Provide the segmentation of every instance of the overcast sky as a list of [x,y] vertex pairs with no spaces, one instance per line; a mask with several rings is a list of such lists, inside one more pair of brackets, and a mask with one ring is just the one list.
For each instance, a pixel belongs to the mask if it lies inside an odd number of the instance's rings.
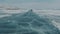
[[16,6],[22,8],[29,8],[42,9],[51,8],[55,8],[60,9],[60,0],[0,0],[0,5],[9,5]]

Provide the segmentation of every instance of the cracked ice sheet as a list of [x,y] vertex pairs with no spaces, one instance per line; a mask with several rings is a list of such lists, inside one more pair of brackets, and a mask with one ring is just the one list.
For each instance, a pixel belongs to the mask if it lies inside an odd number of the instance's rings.
[[[55,15],[60,16],[60,10],[34,10],[34,12],[35,12],[40,15],[40,14],[44,15],[48,15],[46,16],[50,15],[54,15],[57,16]],[[28,10],[4,10],[3,9],[4,13],[8,13],[4,15],[0,15],[0,18],[8,16],[11,16],[11,14],[21,13],[22,12],[26,12]],[[60,23],[57,22],[53,20],[54,21],[52,21],[54,25],[60,29]]]
[[0,10],[4,12],[0,13],[0,15],[1,13],[0,18],[8,16],[11,16],[12,14],[16,14],[28,11],[26,10]]
[[54,26],[55,25],[60,31],[60,23],[57,23],[57,22],[53,20],[52,22]]
[[1,18],[8,16],[12,16],[10,15],[0,15],[0,19]]
[[39,14],[48,15],[56,15],[60,16],[60,10],[35,10],[33,11]]
[[[34,10],[34,12],[35,12],[41,16],[41,15],[45,15],[49,17],[49,19],[54,19],[52,20],[53,25],[56,26],[60,30],[60,19],[59,19],[60,17],[59,16],[60,16],[60,10]],[[56,20],[58,20],[56,21]],[[58,17],[59,17],[59,18]]]

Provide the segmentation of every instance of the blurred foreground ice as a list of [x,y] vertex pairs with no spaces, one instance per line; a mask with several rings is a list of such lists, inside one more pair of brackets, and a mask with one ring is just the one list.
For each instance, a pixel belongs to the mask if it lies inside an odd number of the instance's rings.
[[[54,25],[60,29],[60,10],[35,10],[33,11],[40,15],[45,15],[49,18],[54,20],[52,21]],[[16,14],[26,12],[28,10],[0,10],[0,18],[7,16],[11,16],[12,14]]]

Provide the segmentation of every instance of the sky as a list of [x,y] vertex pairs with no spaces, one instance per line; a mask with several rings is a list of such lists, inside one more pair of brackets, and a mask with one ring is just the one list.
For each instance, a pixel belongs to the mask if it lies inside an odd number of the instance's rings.
[[28,8],[41,9],[60,9],[60,0],[0,0],[0,5],[5,5],[16,6],[22,8]]

